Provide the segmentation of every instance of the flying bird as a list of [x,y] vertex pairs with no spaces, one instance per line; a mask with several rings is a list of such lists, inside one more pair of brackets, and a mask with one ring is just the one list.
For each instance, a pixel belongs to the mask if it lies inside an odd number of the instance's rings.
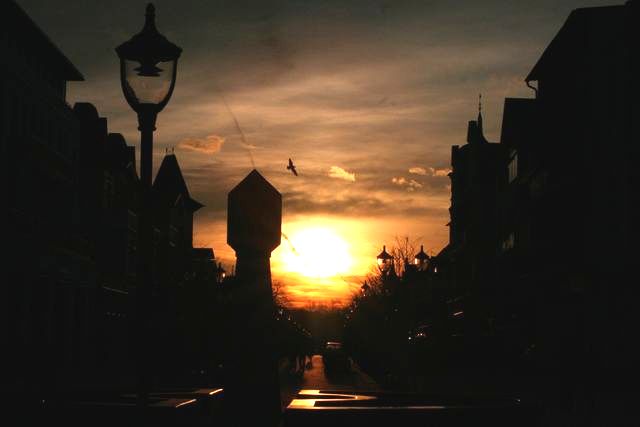
[[287,167],[288,170],[292,170],[290,171],[296,176],[298,176],[297,169],[296,171],[296,166],[295,166],[290,158],[289,159],[289,163]]

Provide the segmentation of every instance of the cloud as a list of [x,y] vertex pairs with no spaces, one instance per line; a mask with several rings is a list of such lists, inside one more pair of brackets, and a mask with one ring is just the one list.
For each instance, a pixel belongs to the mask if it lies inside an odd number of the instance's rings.
[[427,171],[425,168],[419,167],[412,167],[409,169],[409,173],[419,175],[423,175],[421,176],[427,175]]
[[366,195],[362,194],[356,195],[346,195],[338,197],[326,196],[295,191],[283,194],[285,210],[287,214],[322,214],[350,216],[359,218],[366,217],[373,217],[398,216],[404,217],[423,216],[444,217],[448,212],[448,206],[440,206],[436,203],[421,203],[414,197],[401,197]]
[[336,166],[331,166],[328,172],[328,176],[332,178],[336,178],[341,179],[348,181],[355,182],[356,178],[355,173],[351,173],[340,167]]
[[407,181],[404,177],[393,177],[392,179],[392,183],[399,185],[404,185],[408,182]]
[[395,184],[399,186],[406,186],[407,190],[411,192],[421,188],[423,187],[423,184],[413,179],[411,179],[407,180],[406,178],[402,177],[393,177],[391,181]]
[[429,168],[429,170],[431,174],[431,176],[440,177],[446,177],[451,171],[451,169],[445,168],[439,169]]
[[423,176],[444,177],[448,176],[451,170],[447,168],[439,168],[441,169],[431,167],[427,168],[419,167],[412,167],[409,169],[409,173]]
[[208,154],[214,154],[220,151],[225,141],[223,137],[216,135],[210,135],[203,138],[186,138],[181,141],[178,145],[179,148],[182,148],[187,150],[200,152]]

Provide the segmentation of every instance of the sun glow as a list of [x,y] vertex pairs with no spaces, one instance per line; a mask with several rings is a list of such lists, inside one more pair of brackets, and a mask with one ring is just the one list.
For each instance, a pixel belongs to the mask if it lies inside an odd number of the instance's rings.
[[353,263],[352,257],[349,250],[349,244],[330,228],[305,228],[288,237],[290,242],[282,242],[289,247],[282,255],[284,268],[287,272],[299,274],[306,277],[323,278],[336,276],[348,273]]

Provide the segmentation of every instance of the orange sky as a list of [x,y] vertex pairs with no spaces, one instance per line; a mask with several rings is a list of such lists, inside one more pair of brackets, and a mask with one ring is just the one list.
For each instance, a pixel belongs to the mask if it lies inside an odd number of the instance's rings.
[[[167,147],[174,148],[192,196],[206,206],[196,214],[195,244],[211,247],[228,268],[234,261],[234,253],[226,244],[226,195],[254,166],[283,194],[283,231],[293,239],[306,229],[326,228],[348,244],[349,268],[334,277],[314,278],[299,275],[301,258],[308,271],[319,272],[313,245],[292,258],[286,241],[273,253],[273,278],[284,284],[292,305],[344,303],[373,263],[382,244],[391,244],[396,236],[408,236],[437,253],[446,243],[450,189],[447,175],[452,144],[465,144],[467,121],[477,117],[477,96],[482,92],[485,133],[490,141],[498,141],[504,97],[533,96],[522,80],[573,8],[608,3],[604,0],[541,0],[537,2],[475,1],[388,2],[375,0],[347,2],[307,1],[205,2],[193,0],[176,1],[156,1],[157,28],[183,49],[174,96],[157,121],[154,162],[156,170]],[[69,85],[68,102],[92,102],[109,122],[109,131],[122,133],[131,145],[139,144],[136,118],[122,97],[114,48],[142,28],[145,2],[124,0],[111,2],[17,0],[86,77],[86,81]],[[301,176],[295,177],[284,168],[290,156],[296,163]],[[243,143],[234,115],[247,139]]]
[[[446,225],[447,218],[357,218],[312,215],[299,217],[284,215],[282,230],[293,243],[293,246],[283,238],[280,247],[272,253],[272,280],[281,282],[289,303],[294,307],[343,305],[348,303],[354,291],[358,290],[362,283],[363,278],[375,264],[375,257],[380,251],[383,244],[392,244],[397,236],[409,236],[424,243],[427,253],[436,252],[446,244],[448,231]],[[230,263],[234,262],[234,252],[226,243],[226,226],[224,222],[200,224],[194,244],[213,245],[218,257]],[[315,239],[305,241],[301,244],[296,241],[296,236],[304,235],[305,230],[312,230],[312,237],[315,230],[331,232],[346,242],[348,262],[347,270],[324,278],[321,273],[327,269],[330,273],[336,264],[345,265],[343,252],[334,253],[337,246],[320,247]],[[295,269],[301,265],[291,265],[291,260],[301,259],[302,269]],[[305,275],[308,270],[316,274],[311,276]],[[443,199],[433,203],[446,203]],[[309,250],[306,246],[313,246]]]

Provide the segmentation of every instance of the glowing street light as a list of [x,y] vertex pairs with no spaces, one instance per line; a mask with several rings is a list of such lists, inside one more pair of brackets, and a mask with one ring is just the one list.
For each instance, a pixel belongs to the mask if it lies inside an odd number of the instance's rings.
[[415,255],[414,260],[414,264],[417,268],[419,270],[424,270],[427,268],[429,260],[429,256],[424,252],[423,245],[421,245],[420,252]]
[[383,245],[383,249],[381,253],[377,255],[377,259],[378,267],[384,272],[388,271],[390,269],[393,262],[393,256],[386,252],[386,245]]

